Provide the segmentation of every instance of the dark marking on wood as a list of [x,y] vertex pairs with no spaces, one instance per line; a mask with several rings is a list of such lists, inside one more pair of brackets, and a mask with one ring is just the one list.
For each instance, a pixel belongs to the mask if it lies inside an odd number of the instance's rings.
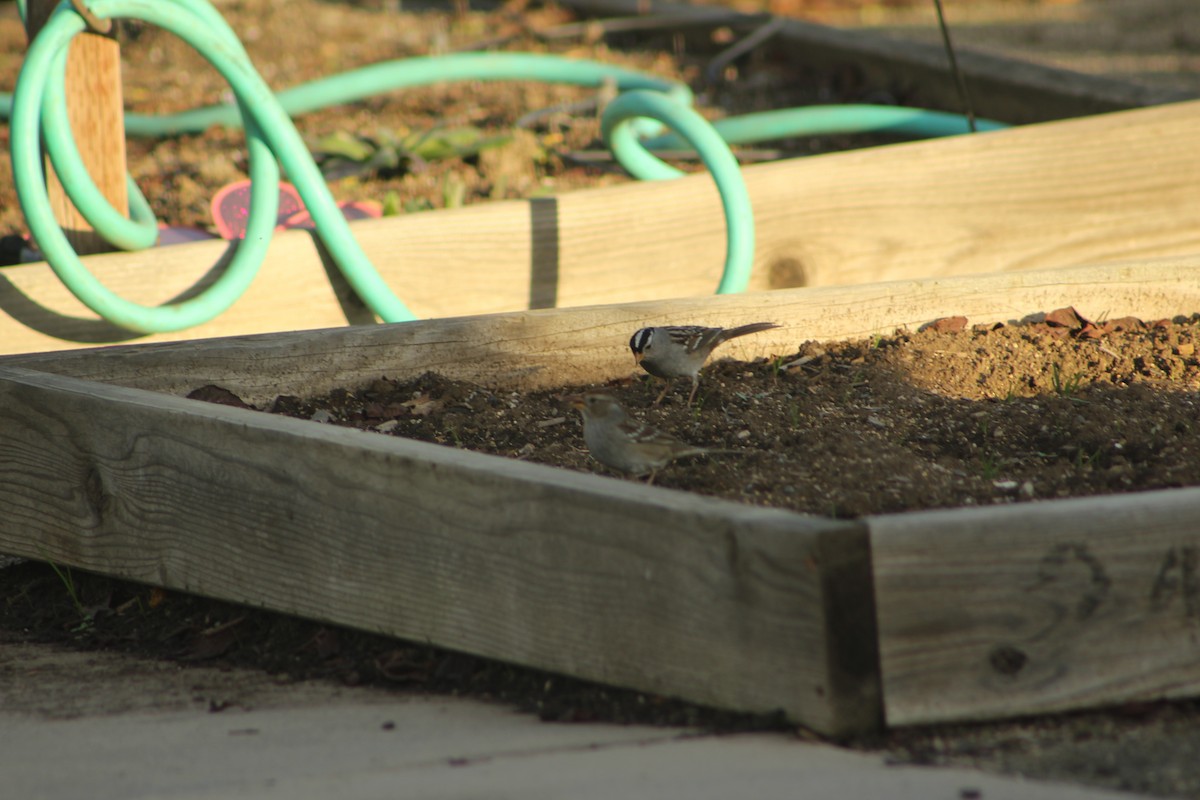
[[1024,668],[1028,661],[1028,656],[1023,650],[1009,644],[996,645],[989,654],[989,662],[993,670],[1000,674],[1007,676],[1015,676]]
[[1181,598],[1184,618],[1200,623],[1200,551],[1194,546],[1182,546],[1168,549],[1155,576],[1149,595],[1149,607],[1152,612],[1161,612],[1173,605],[1177,596]]
[[1064,570],[1074,562],[1084,566],[1088,571],[1090,588],[1082,593],[1075,607],[1075,618],[1082,621],[1089,618],[1100,608],[1111,588],[1111,581],[1101,561],[1089,551],[1085,544],[1068,542],[1054,545],[1042,559],[1038,566],[1037,581],[1030,591],[1035,591],[1047,585],[1058,581]]
[[740,555],[740,550],[737,536],[735,532],[731,531],[726,531],[727,555],[728,562],[732,570],[737,571],[739,567]]
[[530,227],[532,232],[528,305],[529,309],[552,308],[557,307],[561,264],[560,243],[561,233],[557,198],[533,198],[529,201]]
[[1192,545],[1180,548],[1182,555],[1182,581],[1185,616],[1190,620],[1200,623],[1200,550]]
[[1179,585],[1179,578],[1174,574],[1179,563],[1178,548],[1173,547],[1168,550],[1156,575],[1150,591],[1150,607],[1152,611],[1161,611],[1169,605]]
[[103,479],[98,469],[93,466],[88,468],[84,481],[84,494],[87,504],[93,515],[96,524],[103,522],[110,503],[110,498],[104,487]]

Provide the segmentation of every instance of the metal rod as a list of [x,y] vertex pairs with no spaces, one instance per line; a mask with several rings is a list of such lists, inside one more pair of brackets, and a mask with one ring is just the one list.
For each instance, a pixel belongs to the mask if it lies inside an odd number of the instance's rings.
[[945,18],[941,0],[933,0],[936,10],[944,44],[956,82],[958,94],[968,121],[969,130],[973,133],[977,130],[973,108],[963,74],[958,65],[949,30]]

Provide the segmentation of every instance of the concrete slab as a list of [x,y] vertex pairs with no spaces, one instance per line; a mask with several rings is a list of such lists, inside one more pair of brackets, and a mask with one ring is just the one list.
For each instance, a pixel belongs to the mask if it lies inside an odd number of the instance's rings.
[[1064,800],[1120,796],[1071,786],[1027,782],[964,770],[885,766],[882,758],[799,741],[783,735],[688,736],[678,731],[591,725],[550,725],[500,708],[465,700],[417,700],[363,704],[345,699],[318,707],[253,711],[144,713],[62,720],[0,715],[0,765],[7,797],[110,800],[141,798],[283,798],[305,800],[411,797],[438,798],[725,798],[737,796],[764,798],[953,798],[971,797]]
[[884,758],[771,734],[701,736],[686,730],[636,726],[547,724],[501,706],[454,698],[409,697],[375,689],[354,689],[318,683],[282,685],[259,672],[188,668],[109,653],[79,653],[41,646],[0,644],[0,781],[6,797],[97,800],[257,798],[308,800],[411,797],[434,798],[656,798],[837,798],[1009,798],[1057,800],[1130,797],[1124,794],[989,775],[973,770],[886,766]]

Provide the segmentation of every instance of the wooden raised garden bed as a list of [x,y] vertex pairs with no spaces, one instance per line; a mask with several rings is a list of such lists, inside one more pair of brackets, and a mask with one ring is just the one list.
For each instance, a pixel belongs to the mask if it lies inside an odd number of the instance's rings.
[[[713,298],[725,237],[718,198],[707,176],[355,223],[355,235],[392,287],[425,321],[390,326],[336,327],[370,321],[305,231],[279,234],[251,290],[227,313],[201,328],[119,347],[71,349],[133,338],[90,316],[41,264],[5,268],[1,276],[0,415],[0,552],[34,558],[726,708],[772,711],[831,735],[880,726],[1019,715],[1140,699],[1196,695],[1200,591],[1200,488],[835,520],[705,498],[656,487],[185,399],[187,392],[214,382],[252,403],[432,372],[513,390],[600,383],[629,373],[628,336],[640,325],[683,321],[725,326],[770,319],[783,327],[744,340],[745,355],[788,352],[802,341],[865,337],[960,314],[975,323],[1018,320],[1068,305],[1093,318],[1167,318],[1200,310],[1196,129],[1200,103],[1187,102],[944,140],[835,154],[745,168],[759,236],[752,293]],[[139,302],[160,302],[210,278],[231,245],[212,241],[141,253],[94,256],[88,261],[106,286]],[[1062,106],[1062,116],[1150,102],[1128,95]],[[1063,97],[1045,80],[1035,118]],[[963,59],[970,77],[990,70],[987,60]],[[789,22],[788,36],[817,35]]]
[[1180,260],[653,302],[8,357],[0,360],[1,551],[403,637],[581,677],[740,710],[774,710],[823,732],[841,734],[892,724],[998,717],[1200,692],[1195,666],[1199,593],[1200,489],[833,520],[688,495],[682,492],[185,399],[178,395],[215,382],[252,403],[429,371],[514,390],[593,383],[628,374],[627,332],[638,325],[682,318],[727,326],[769,317],[784,326],[746,341],[750,355],[786,352],[800,340],[844,338],[919,326],[952,310],[977,322],[1010,321],[1069,304],[1088,316],[1164,318],[1200,308],[1200,259]]
[[[881,35],[870,31],[841,29],[794,18],[773,19],[769,15],[737,13],[716,5],[694,5],[633,0],[566,0],[565,5],[577,12],[598,17],[647,15],[670,19],[669,35],[697,36],[718,26],[730,27],[739,37],[757,36],[752,57],[790,61],[800,75],[813,68],[845,70],[859,85],[899,88],[927,107],[960,110],[962,103],[944,47]],[[1049,121],[1193,99],[1188,93],[1095,75],[1085,74],[960,47],[956,47],[956,57],[976,114],[1016,124]]]
[[[1200,251],[1192,189],[1200,164],[1191,140],[1200,106],[1187,102],[983,134],[753,165],[744,169],[756,219],[757,250],[752,290],[834,285],[1075,265]],[[703,295],[715,290],[726,239],[719,198],[707,175],[674,180],[356,222],[355,235],[388,284],[422,318]],[[0,280],[0,353],[18,353],[130,341],[175,340],[372,322],[308,231],[288,231],[275,235],[262,270],[241,300],[211,323],[175,334],[137,337],[95,318],[42,263],[7,267]],[[1110,111],[1178,98],[1116,82],[964,52],[961,59],[980,114],[1019,123]],[[815,69],[849,65],[863,72],[863,82],[892,81],[929,107],[958,108],[953,83],[937,49],[788,20],[765,45]],[[231,243],[212,240],[146,251],[92,256],[86,260],[102,284],[141,304],[166,302],[189,288],[206,285],[230,257]],[[719,10],[654,6],[654,11],[689,16],[674,22],[683,36],[731,25],[740,35],[762,25],[765,18]],[[644,3],[581,0],[579,6],[592,12],[629,13],[648,10]]]

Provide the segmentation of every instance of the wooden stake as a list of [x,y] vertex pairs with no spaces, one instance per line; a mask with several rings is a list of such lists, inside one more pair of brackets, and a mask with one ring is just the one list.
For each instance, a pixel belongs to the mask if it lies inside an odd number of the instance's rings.
[[[86,31],[75,38],[69,48],[66,73],[66,95],[69,119],[82,160],[97,186],[110,203],[123,214],[128,214],[128,197],[126,185],[126,162],[119,44],[112,35]],[[46,164],[47,186],[54,214],[75,250],[82,255],[114,250],[88,223],[71,202],[47,158]],[[57,0],[31,0],[28,7],[27,32],[31,42],[57,4]]]

